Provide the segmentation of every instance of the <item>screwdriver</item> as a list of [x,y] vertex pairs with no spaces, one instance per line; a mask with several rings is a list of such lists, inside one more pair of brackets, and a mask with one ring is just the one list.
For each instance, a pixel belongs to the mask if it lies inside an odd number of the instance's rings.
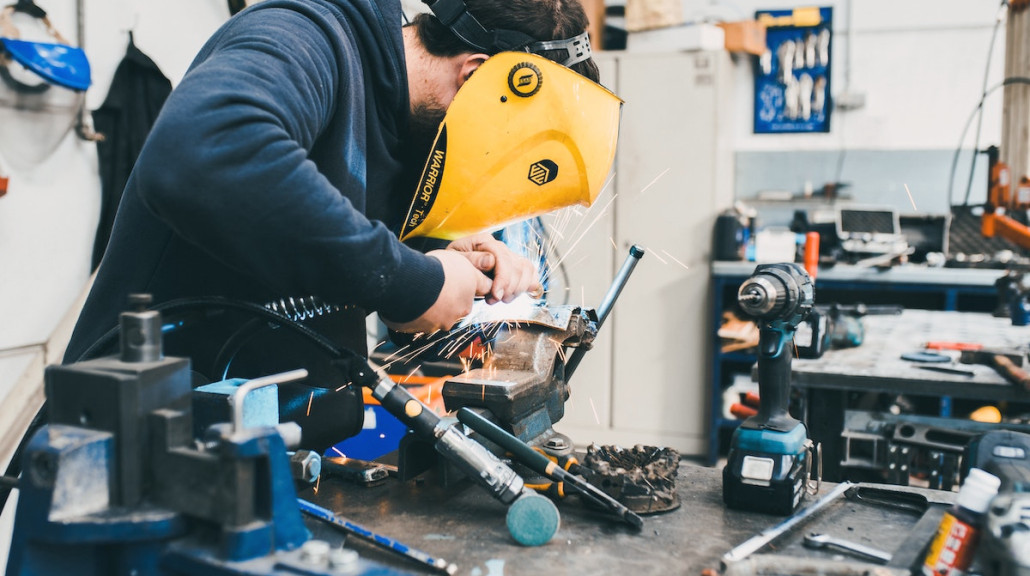
[[556,482],[561,482],[574,488],[584,497],[614,514],[637,530],[642,529],[643,521],[641,517],[613,498],[582,478],[567,471],[514,436],[468,408],[460,408],[456,414],[459,421],[512,454],[515,458],[534,471],[544,475]]

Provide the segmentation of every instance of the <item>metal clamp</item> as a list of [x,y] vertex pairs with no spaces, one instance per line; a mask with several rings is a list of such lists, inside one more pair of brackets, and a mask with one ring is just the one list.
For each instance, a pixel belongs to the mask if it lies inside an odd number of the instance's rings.
[[233,434],[241,433],[243,429],[243,401],[246,395],[252,391],[264,387],[298,380],[308,377],[308,372],[304,368],[258,378],[251,380],[239,386],[234,392],[230,398],[233,412],[232,427]]

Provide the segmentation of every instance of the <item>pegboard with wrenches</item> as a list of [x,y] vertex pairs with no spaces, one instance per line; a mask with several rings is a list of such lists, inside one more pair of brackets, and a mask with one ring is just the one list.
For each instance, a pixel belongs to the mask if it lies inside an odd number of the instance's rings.
[[832,7],[812,7],[789,10],[756,11],[756,19],[767,27],[766,38],[767,50],[760,58],[755,70],[754,133],[796,133],[829,132],[831,112],[831,69]]

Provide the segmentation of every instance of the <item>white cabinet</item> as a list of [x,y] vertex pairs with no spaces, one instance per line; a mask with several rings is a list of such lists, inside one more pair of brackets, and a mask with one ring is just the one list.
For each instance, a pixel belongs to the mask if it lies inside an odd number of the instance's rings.
[[[709,267],[713,227],[717,214],[732,204],[732,153],[728,140],[732,134],[728,114],[732,108],[732,62],[724,51],[660,54],[602,53],[602,81],[625,101],[613,182],[590,211],[580,216],[584,227],[597,220],[583,237],[566,233],[559,246],[576,246],[563,258],[569,266],[570,301],[596,308],[633,243],[647,250],[601,331],[594,347],[571,380],[572,395],[564,418],[556,427],[579,444],[659,445],[672,447],[687,455],[707,454],[708,388],[711,358],[710,311],[712,297]],[[603,215],[600,208],[614,198]]]

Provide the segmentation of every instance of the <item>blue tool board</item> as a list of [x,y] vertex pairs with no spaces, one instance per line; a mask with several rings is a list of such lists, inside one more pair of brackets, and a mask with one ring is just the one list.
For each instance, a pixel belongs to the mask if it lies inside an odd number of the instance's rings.
[[756,11],[756,19],[766,24],[766,43],[768,51],[755,68],[754,133],[824,133],[830,131],[831,101],[832,7],[814,7],[789,10]]

